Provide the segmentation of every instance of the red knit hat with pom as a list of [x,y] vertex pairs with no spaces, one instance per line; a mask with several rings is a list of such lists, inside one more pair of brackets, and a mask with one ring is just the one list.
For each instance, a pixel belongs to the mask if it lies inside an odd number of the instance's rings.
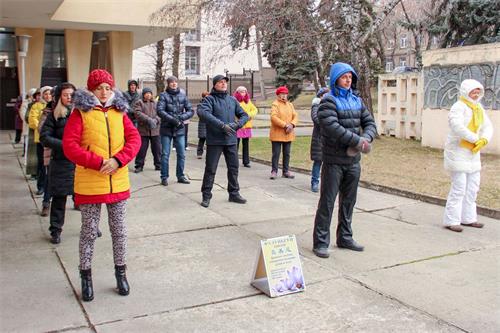
[[89,74],[87,81],[87,86],[88,90],[93,91],[101,84],[103,83],[107,83],[108,84],[113,88],[115,84],[112,76],[108,71],[101,69],[96,69],[92,71]]
[[286,86],[281,86],[276,89],[276,95],[284,94],[288,94],[289,92]]

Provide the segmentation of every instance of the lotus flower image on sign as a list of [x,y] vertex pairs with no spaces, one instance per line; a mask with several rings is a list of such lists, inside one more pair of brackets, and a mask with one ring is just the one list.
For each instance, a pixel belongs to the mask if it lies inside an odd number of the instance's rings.
[[255,272],[251,284],[271,297],[276,297],[305,290],[305,284],[295,235],[289,235],[265,240],[261,240],[261,247],[257,261]]

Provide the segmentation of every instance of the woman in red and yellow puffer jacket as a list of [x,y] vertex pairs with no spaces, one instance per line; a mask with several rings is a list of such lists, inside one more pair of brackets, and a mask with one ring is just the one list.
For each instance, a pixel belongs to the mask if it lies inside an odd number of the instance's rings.
[[126,201],[130,196],[130,185],[127,165],[138,153],[141,143],[140,135],[126,114],[129,109],[128,103],[119,91],[113,91],[114,81],[110,73],[104,70],[97,69],[90,73],[87,82],[88,91],[78,89],[73,96],[75,108],[68,120],[64,131],[63,142],[63,151],[67,158],[76,164],[74,184],[75,204],[79,206],[82,214],[82,223],[79,246],[80,254],[80,271],[82,287],[82,300],[87,301],[94,299],[91,272],[91,262],[100,218],[101,204],[106,204],[109,217],[108,221],[112,238],[115,269],[118,293],[123,296],[130,294],[125,272],[126,267],[125,263],[127,236],[125,222],[125,209]]

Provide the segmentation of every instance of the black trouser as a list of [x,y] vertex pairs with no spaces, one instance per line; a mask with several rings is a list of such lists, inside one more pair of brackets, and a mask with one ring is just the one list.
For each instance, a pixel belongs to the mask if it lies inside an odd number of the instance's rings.
[[330,227],[335,199],[339,193],[339,204],[337,234],[337,244],[348,244],[352,243],[352,230],[351,226],[353,210],[356,202],[357,192],[361,168],[359,163],[345,165],[333,164],[323,163],[321,173],[321,188],[319,201],[315,219],[313,235],[313,244],[314,248],[327,248],[330,244]]
[[238,174],[238,157],[237,144],[232,145],[207,145],[206,163],[202,186],[201,190],[204,199],[206,198],[210,199],[212,196],[212,189],[220,156],[223,152],[226,163],[227,169],[228,186],[227,188],[230,195],[236,195],[239,193]]
[[289,170],[289,165],[291,146],[291,142],[284,142],[272,141],[272,171],[277,172],[278,170],[278,164],[281,151],[281,148],[283,151],[283,173],[288,172]]
[[203,155],[204,147],[206,139],[207,138],[199,138],[197,149],[197,156],[201,156]]
[[141,136],[141,146],[139,152],[136,157],[135,162],[135,168],[144,168],[145,160],[150,140],[151,142],[151,151],[153,156],[155,168],[161,168],[161,143],[160,136]]
[[249,138],[241,138],[243,139],[238,138],[238,148],[239,150],[240,139],[242,142],[242,155],[243,165],[245,165],[245,166],[250,164],[249,149]]
[[65,212],[67,197],[66,195],[62,196],[52,196],[52,200],[50,212],[50,225],[49,230],[52,236],[54,234],[59,234],[62,232],[62,228],[64,224],[65,218]]
[[46,171],[44,165],[44,149],[42,144],[40,143],[36,143],[37,155],[37,190],[43,190],[44,188],[46,176]]
[[49,207],[50,205],[51,200],[51,196],[49,192],[49,166],[44,166],[45,178],[45,180],[43,188],[44,193],[43,196],[42,207]]
[[15,132],[16,133],[15,138],[15,143],[19,143],[21,139],[22,129],[16,129]]

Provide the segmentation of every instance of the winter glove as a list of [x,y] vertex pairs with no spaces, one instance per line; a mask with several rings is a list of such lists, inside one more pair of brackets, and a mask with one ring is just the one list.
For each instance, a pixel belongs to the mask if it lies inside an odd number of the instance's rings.
[[233,136],[237,133],[236,132],[230,125],[231,124],[224,124],[222,127],[223,132],[227,135],[229,136]]
[[346,152],[348,156],[353,157],[357,155],[360,152],[367,154],[371,151],[371,145],[367,139],[363,138],[361,138],[358,144],[354,147],[348,147],[347,152]]
[[238,123],[234,122],[230,123],[229,125],[232,129],[236,131],[240,128]]
[[285,132],[288,134],[292,132],[294,127],[293,126],[293,125],[289,123],[290,124],[286,124],[284,130],[285,128]]
[[488,141],[487,139],[483,138],[482,138],[475,142],[474,147],[472,150],[472,153],[475,154],[480,151],[483,147],[487,145]]
[[158,123],[157,119],[151,118],[147,119],[148,125],[150,129],[154,129],[157,128],[158,124]]

